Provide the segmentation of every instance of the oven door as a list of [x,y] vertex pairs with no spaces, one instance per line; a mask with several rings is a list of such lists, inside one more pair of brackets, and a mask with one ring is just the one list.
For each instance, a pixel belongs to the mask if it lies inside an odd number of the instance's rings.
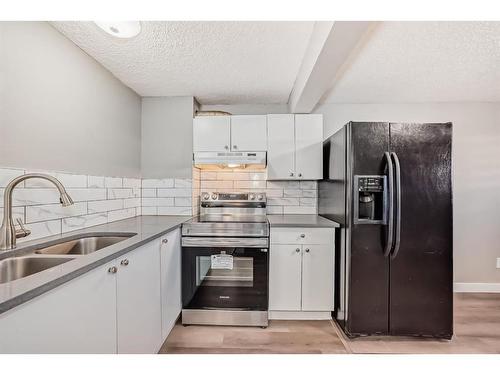
[[182,296],[184,309],[219,309],[242,310],[259,310],[266,311],[268,307],[268,238],[255,239],[229,238],[222,239],[210,238],[183,238],[182,252]]

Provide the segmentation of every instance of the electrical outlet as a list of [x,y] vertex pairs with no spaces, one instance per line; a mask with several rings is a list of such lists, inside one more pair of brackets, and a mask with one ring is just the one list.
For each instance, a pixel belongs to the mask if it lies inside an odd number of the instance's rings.
[[496,268],[500,269],[500,258],[497,258],[496,261]]

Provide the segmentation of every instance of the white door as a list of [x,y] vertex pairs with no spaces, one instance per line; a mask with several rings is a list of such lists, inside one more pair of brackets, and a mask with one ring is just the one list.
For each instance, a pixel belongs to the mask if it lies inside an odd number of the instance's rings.
[[10,310],[0,316],[0,353],[23,353],[27,354],[60,353],[116,353],[116,276],[107,270],[114,265],[114,261],[87,273]]
[[117,337],[118,353],[156,353],[161,345],[161,305],[160,282],[160,247],[159,240],[155,240],[124,255],[117,260]]
[[162,322],[162,341],[165,340],[173,327],[182,309],[181,292],[181,237],[180,228],[161,238],[161,288]]
[[269,310],[280,311],[300,311],[301,307],[301,246],[292,244],[288,245],[279,245],[275,244],[271,246],[270,253],[269,286]]
[[310,180],[318,180],[323,178],[323,152],[322,148],[323,138],[323,122],[322,115],[313,114],[309,115],[295,115],[295,143],[296,151],[295,155],[296,161],[296,174],[299,179]]
[[230,116],[198,116],[193,119],[193,152],[202,151],[229,151],[230,145]]
[[268,146],[268,151],[267,155],[268,161],[267,165],[268,179],[295,179],[295,145],[294,114],[273,114],[267,116]]
[[333,281],[334,253],[332,245],[303,245],[302,283],[302,310],[307,311],[333,311],[333,298],[334,294],[333,287],[334,279]]
[[267,119],[265,115],[238,115],[236,116],[231,116],[231,151],[267,151]]

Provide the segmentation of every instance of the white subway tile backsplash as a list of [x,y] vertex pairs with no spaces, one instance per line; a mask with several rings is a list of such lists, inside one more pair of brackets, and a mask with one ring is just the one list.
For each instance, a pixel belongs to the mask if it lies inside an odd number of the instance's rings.
[[283,206],[283,214],[317,214],[317,208],[315,207],[301,206]]
[[266,203],[270,206],[298,206],[300,202],[299,203],[299,198],[268,198]]
[[141,198],[127,198],[129,199],[124,199],[123,202],[124,208],[139,207],[141,206]]
[[300,188],[303,189],[317,189],[317,182],[315,181],[300,181]]
[[143,187],[142,192],[142,197],[156,197],[156,191],[157,189],[152,188],[148,188],[144,189]]
[[152,207],[148,207],[142,206],[142,215],[157,215],[157,208],[156,206]]
[[192,193],[192,192],[191,188],[186,188],[182,189],[176,188],[172,188],[174,189],[157,189],[157,196],[160,197],[190,197]]
[[[67,189],[68,194],[70,195],[74,202],[85,201],[89,201],[102,200],[106,199],[106,189],[102,188],[88,188],[86,189]],[[59,202],[59,195],[58,200]]]
[[178,178],[174,179],[174,187],[177,188],[186,188],[191,189],[192,185],[192,183],[191,179],[176,179]]
[[107,191],[107,199],[121,199],[130,198],[134,197],[132,188],[108,188]]
[[236,180],[235,182],[234,180],[234,187],[238,189],[262,189],[262,190],[266,189],[266,181],[261,181],[257,180],[251,181],[240,181]]
[[123,187],[126,188],[141,188],[141,179],[137,178],[123,178]]
[[191,207],[193,202],[191,197],[188,198],[184,197],[175,197],[174,200],[174,205],[177,207]]
[[48,236],[56,235],[61,233],[61,220],[49,220],[51,221],[46,221],[28,224],[25,225],[27,229],[31,231],[31,234],[27,237],[17,239],[17,242],[20,243]]
[[90,188],[104,188],[105,186],[105,177],[101,176],[87,176],[88,186]]
[[134,208],[126,208],[126,209],[111,211],[108,212],[108,222],[112,222],[114,221],[121,220],[133,217],[137,216],[136,215],[136,209]]
[[73,217],[63,218],[62,221],[62,233],[64,233],[75,230],[82,229],[92,226],[108,223],[108,212],[104,212],[102,213],[85,215]]
[[[39,171],[31,171],[27,170],[26,173],[42,173],[50,175],[56,178],[62,183],[65,188],[87,188],[87,177],[89,176],[83,175],[72,174],[55,172]],[[54,186],[52,183],[46,180],[38,178],[33,179],[25,180],[25,188],[53,188]]]
[[167,178],[163,179],[143,179],[142,182],[142,188],[173,188],[174,186],[174,179],[170,178]]
[[200,180],[206,180],[204,181],[211,180],[217,180],[217,172],[205,171],[201,171],[200,178]]
[[284,189],[283,194],[284,197],[301,197],[302,195],[302,190],[298,189]]
[[276,214],[280,215],[283,214],[283,206],[268,206],[267,209],[267,214]]
[[314,198],[300,198],[300,205],[303,206],[310,206],[315,207],[317,203],[317,200]]
[[108,188],[122,188],[123,186],[123,178],[115,177],[106,177],[105,180],[105,187]]
[[151,207],[158,206],[158,198],[153,198],[145,197],[147,198],[142,198],[142,207]]
[[121,209],[123,208],[123,200],[119,199],[115,199],[117,200],[105,200],[88,202],[88,213],[92,213],[103,212]]
[[[25,223],[25,207],[13,207],[12,210],[12,216],[15,221],[18,217],[19,218]],[[0,224],[3,220],[3,210],[0,210]]]
[[[13,179],[19,176],[24,174],[24,170],[20,169],[6,168],[0,168],[0,187],[6,187],[9,182]],[[24,182],[21,182],[19,186],[24,186]]]
[[168,197],[166,198],[156,198],[157,200],[157,206],[159,207],[170,206],[174,206],[174,198],[172,197]]
[[59,204],[55,204],[34,206],[26,206],[26,223],[31,223],[35,222],[46,221],[72,216],[77,216],[87,214],[87,202],[75,202],[73,205],[65,207]]

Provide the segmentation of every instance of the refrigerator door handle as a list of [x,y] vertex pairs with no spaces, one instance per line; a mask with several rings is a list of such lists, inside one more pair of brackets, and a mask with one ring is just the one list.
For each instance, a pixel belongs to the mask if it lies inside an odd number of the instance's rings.
[[402,191],[401,176],[401,171],[399,159],[395,152],[391,152],[391,157],[394,161],[395,169],[396,193],[396,219],[395,238],[394,249],[392,253],[391,258],[392,259],[396,258],[400,249],[401,227],[401,195]]
[[389,195],[388,204],[388,231],[387,240],[384,251],[384,257],[388,257],[393,247],[394,217],[394,178],[393,165],[391,157],[389,152],[385,152],[384,155],[387,164],[388,174],[388,191]]

